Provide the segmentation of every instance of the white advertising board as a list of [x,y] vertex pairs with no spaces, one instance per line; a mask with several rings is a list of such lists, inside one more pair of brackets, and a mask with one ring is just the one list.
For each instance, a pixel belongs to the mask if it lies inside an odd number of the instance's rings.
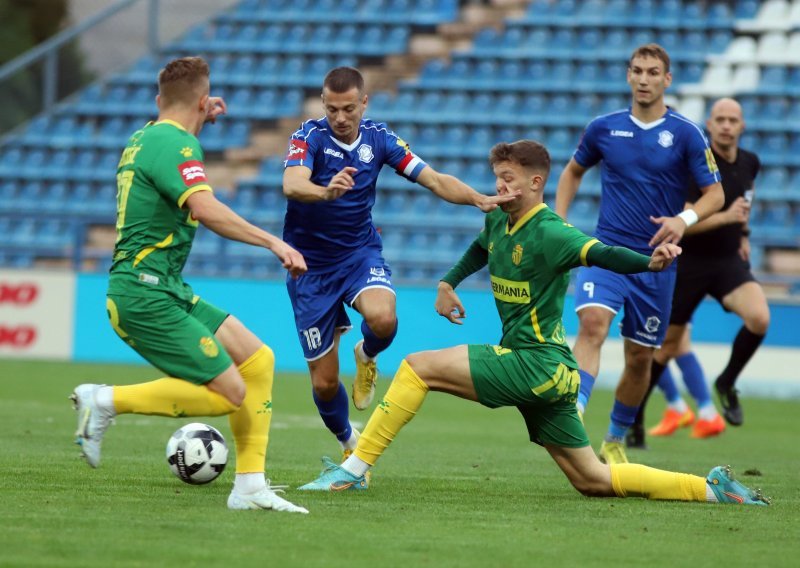
[[72,355],[76,276],[71,272],[54,272],[0,269],[0,357],[70,359]]

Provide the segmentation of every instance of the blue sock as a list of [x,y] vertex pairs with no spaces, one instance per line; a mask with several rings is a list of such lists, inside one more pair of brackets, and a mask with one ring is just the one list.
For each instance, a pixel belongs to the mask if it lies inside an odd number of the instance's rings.
[[628,406],[615,399],[611,414],[611,420],[606,438],[608,442],[610,437],[617,441],[621,441],[624,437],[627,430],[634,423],[638,410],[638,406]]
[[343,384],[340,382],[336,395],[330,401],[324,401],[318,398],[316,394],[312,391],[313,399],[318,409],[320,415],[325,425],[336,437],[340,442],[346,442],[350,437],[352,433],[352,429],[349,420],[349,402],[347,392]]
[[665,367],[659,380],[658,386],[663,392],[668,403],[676,403],[681,397],[676,382],[669,368],[670,367]]
[[683,375],[683,379],[687,388],[699,407],[702,407],[711,402],[711,396],[709,388],[706,382],[704,373],[699,361],[693,352],[690,352],[676,358],[676,362],[681,370]]
[[389,336],[382,338],[376,336],[366,322],[366,320],[362,320],[361,329],[364,340],[363,347],[364,352],[368,357],[373,358],[390,346],[397,333],[398,326],[397,321],[394,330]]
[[594,376],[583,370],[579,369],[580,383],[580,387],[578,397],[578,404],[585,410],[592,392],[596,380]]

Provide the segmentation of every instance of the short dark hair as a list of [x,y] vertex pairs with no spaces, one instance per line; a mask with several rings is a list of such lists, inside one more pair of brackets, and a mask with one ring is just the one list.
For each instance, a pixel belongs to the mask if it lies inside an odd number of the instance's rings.
[[649,43],[636,48],[630,57],[628,67],[630,67],[634,58],[639,57],[649,57],[656,58],[662,61],[664,65],[664,72],[666,73],[670,72],[670,58],[666,50],[658,44],[654,43]]
[[323,88],[335,93],[345,93],[356,87],[360,94],[364,92],[364,79],[360,71],[356,68],[345,66],[332,69],[328,72],[324,79]]
[[492,167],[501,162],[508,161],[542,172],[546,178],[549,175],[551,163],[549,152],[544,145],[536,141],[530,140],[519,140],[512,143],[499,143],[491,148],[489,156],[489,162]]
[[158,75],[158,81],[159,93],[165,105],[170,105],[176,102],[191,103],[201,88],[206,88],[208,84],[210,75],[210,69],[208,64],[201,56],[178,58],[168,62]]

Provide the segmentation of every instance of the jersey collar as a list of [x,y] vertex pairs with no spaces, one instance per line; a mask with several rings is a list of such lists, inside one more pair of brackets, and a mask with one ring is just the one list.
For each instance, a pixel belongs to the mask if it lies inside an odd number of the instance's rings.
[[531,219],[535,216],[538,212],[547,207],[546,203],[540,203],[534,207],[529,211],[515,223],[513,227],[509,227],[507,223],[506,234],[513,235],[518,231]]
[[646,123],[638,119],[631,114],[629,114],[629,117],[633,123],[643,130],[649,130],[654,128],[662,124],[666,119],[666,115],[652,122]]
[[179,130],[186,131],[186,129],[179,123],[170,119],[163,119],[154,123],[154,125],[163,124],[168,124],[173,126],[179,129]]
[[332,135],[330,135],[331,140],[336,144],[343,149],[348,152],[352,151],[361,143],[362,133],[359,132],[359,136],[357,138],[352,144],[348,145],[342,142],[336,138]]

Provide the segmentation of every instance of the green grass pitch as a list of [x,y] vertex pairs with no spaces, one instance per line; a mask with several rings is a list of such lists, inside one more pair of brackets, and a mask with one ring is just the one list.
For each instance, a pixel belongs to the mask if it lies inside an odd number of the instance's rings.
[[[310,399],[310,385],[306,376],[278,374],[274,391],[274,412],[268,457],[268,475],[274,483],[288,484],[287,498],[310,509],[308,516],[262,511],[229,512],[224,505],[234,474],[233,462],[214,484],[196,487],[183,484],[170,473],[164,457],[165,441],[178,426],[194,420],[122,415],[106,436],[101,467],[93,471],[80,459],[72,438],[76,419],[66,397],[79,382],[133,383],[159,376],[148,367],[9,361],[0,361],[0,416],[2,420],[0,467],[0,566],[168,566],[349,567],[585,566],[710,567],[797,566],[800,559],[800,453],[797,440],[800,401],[745,399],[746,424],[713,440],[690,440],[688,428],[667,439],[649,438],[650,450],[629,453],[630,459],[656,467],[705,475],[713,465],[730,463],[745,483],[762,487],[775,500],[771,507],[718,506],[695,503],[652,502],[640,499],[587,499],[575,492],[542,449],[528,442],[521,418],[511,408],[493,411],[434,392],[375,468],[371,489],[364,493],[307,494],[294,489],[318,475],[320,455],[339,457],[338,446],[323,428]],[[606,425],[612,393],[597,392],[586,416],[590,437],[597,446]],[[201,419],[219,428],[233,445],[226,418]],[[659,417],[662,404],[651,405],[650,423]],[[352,420],[364,422],[370,414],[353,411]]]

